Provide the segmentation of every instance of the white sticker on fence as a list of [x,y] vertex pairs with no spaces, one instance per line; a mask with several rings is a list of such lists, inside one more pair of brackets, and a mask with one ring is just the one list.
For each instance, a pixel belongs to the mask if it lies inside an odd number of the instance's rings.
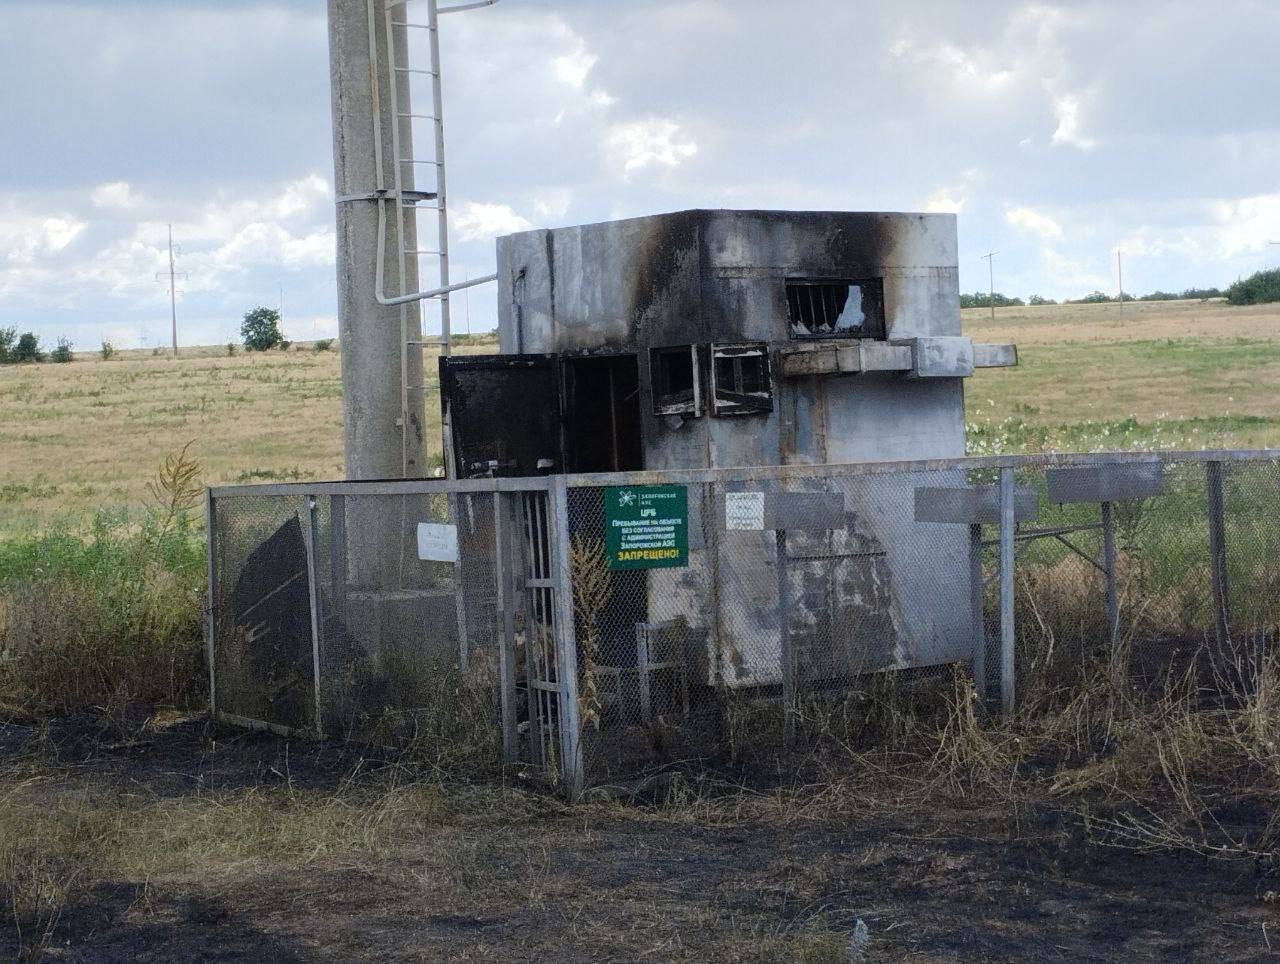
[[419,523],[417,533],[418,559],[428,561],[457,562],[459,558],[458,552],[457,529],[456,525],[428,523]]
[[765,492],[727,492],[725,496],[725,530],[763,531],[765,527]]

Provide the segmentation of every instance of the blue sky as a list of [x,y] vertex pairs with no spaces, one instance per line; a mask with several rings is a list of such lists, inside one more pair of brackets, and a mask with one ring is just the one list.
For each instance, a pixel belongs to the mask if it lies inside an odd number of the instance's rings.
[[[490,271],[496,234],[691,207],[957,211],[959,218],[962,289],[986,287],[985,251],[996,250],[996,286],[1007,293],[1062,298],[1115,288],[1115,249],[1124,248],[1126,291],[1222,284],[1279,260],[1280,170],[1280,5],[1269,0],[1074,2],[779,0],[503,0],[495,7],[442,20],[455,276]],[[168,337],[167,289],[152,279],[163,267],[166,223],[182,246],[180,323],[185,343],[217,343],[234,337],[244,310],[284,298],[286,335],[300,340],[335,332],[331,134],[324,2],[3,0],[0,17],[0,324],[70,338],[79,346],[156,344]],[[493,288],[455,300],[458,327],[493,327]]]

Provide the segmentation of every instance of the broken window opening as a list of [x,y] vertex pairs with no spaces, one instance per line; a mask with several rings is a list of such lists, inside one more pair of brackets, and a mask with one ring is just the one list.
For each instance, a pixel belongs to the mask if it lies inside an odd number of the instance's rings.
[[886,339],[883,287],[883,279],[863,280],[820,280],[792,279],[785,282],[791,337],[796,338],[821,338],[844,337]]
[[637,471],[643,469],[643,445],[641,423],[638,359],[633,353],[619,355],[568,357],[562,359],[565,404],[565,458],[567,471],[572,472]]
[[727,416],[769,413],[774,409],[767,346],[761,343],[711,346],[712,412],[715,416]]
[[681,415],[698,418],[701,414],[701,393],[696,346],[686,345],[651,349],[650,359],[654,409],[656,415]]

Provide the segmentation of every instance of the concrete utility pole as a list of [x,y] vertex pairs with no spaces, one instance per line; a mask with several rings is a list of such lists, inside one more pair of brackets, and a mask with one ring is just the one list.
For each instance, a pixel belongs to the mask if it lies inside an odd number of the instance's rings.
[[1000,252],[990,252],[982,257],[989,262],[989,303],[991,318],[994,322],[995,318],[994,286],[993,275],[993,259]]
[[168,272],[157,272],[156,281],[168,281],[171,306],[171,321],[172,355],[176,360],[178,356],[178,342],[176,312],[176,281],[180,278],[185,280],[187,274],[175,272],[175,260],[172,225],[171,222],[168,226]]
[[[394,99],[387,71],[389,44],[395,43],[397,64],[409,62],[405,29],[389,38],[383,0],[329,0],[328,11],[336,194],[338,310],[343,400],[345,473],[348,479],[420,478],[426,476],[422,390],[422,352],[407,352],[403,377],[413,396],[402,405],[402,354],[405,340],[422,341],[419,305],[379,306],[375,296],[375,273],[380,231],[378,197],[385,197],[394,177],[388,165],[397,163],[391,136],[400,120],[395,114],[411,112],[409,74],[398,72]],[[416,259],[385,258],[383,285],[387,291],[417,291]],[[416,249],[413,218],[405,218],[406,237],[397,236],[396,218],[385,218],[381,232],[385,250]],[[411,157],[408,124],[399,126],[401,157]],[[402,407],[408,411],[408,425],[402,422]]]
[[1125,299],[1124,294],[1122,264],[1122,249],[1117,248],[1116,254],[1117,258],[1118,285],[1119,289],[1119,304],[1121,309],[1123,309]]

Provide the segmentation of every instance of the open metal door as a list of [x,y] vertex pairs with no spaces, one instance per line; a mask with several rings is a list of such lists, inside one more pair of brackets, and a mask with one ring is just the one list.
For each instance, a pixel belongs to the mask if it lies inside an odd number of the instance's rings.
[[446,424],[450,426],[453,470],[457,478],[510,477],[543,475],[563,471],[559,374],[554,354],[450,356],[440,358],[441,396]]

